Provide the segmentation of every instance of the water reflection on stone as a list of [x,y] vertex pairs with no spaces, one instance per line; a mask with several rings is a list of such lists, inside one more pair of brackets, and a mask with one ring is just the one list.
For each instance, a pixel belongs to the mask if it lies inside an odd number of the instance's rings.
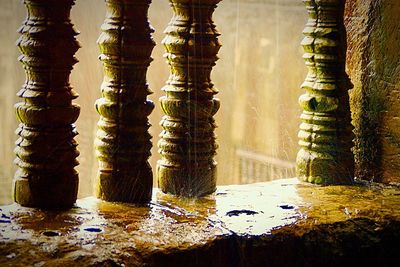
[[[138,206],[126,204],[105,202],[91,197],[78,200],[76,207],[68,211],[58,212],[46,212],[34,209],[23,208],[15,204],[1,207],[0,240],[0,263],[40,262],[45,261],[55,265],[68,263],[97,264],[110,260],[116,263],[141,264],[145,263],[154,264],[166,257],[183,254],[192,259],[196,253],[215,253],[219,261],[237,254],[240,247],[250,246],[248,251],[239,252],[253,254],[252,240],[259,240],[261,247],[267,246],[277,238],[290,243],[281,246],[293,245],[297,237],[314,233],[318,237],[314,242],[320,242],[325,239],[324,235],[335,236],[337,230],[358,239],[358,232],[363,242],[370,242],[365,237],[365,231],[376,234],[375,240],[381,238],[379,233],[397,225],[400,220],[400,191],[399,187],[368,185],[338,186],[324,187],[302,183],[295,179],[286,179],[271,182],[246,185],[221,186],[214,195],[205,198],[193,199],[186,199],[164,194],[155,189],[152,202],[147,205]],[[312,243],[305,243],[305,249]],[[340,241],[333,239],[333,244]]]

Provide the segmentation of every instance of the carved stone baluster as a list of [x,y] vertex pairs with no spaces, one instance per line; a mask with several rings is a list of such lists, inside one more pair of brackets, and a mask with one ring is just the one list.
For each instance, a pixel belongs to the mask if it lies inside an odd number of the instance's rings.
[[352,183],[354,175],[354,157],[351,150],[353,137],[350,114],[348,91],[352,86],[345,71],[345,57],[346,49],[345,32],[343,21],[344,0],[303,0],[307,7],[309,18],[304,33],[305,37],[302,42],[305,53],[304,58],[309,71],[308,75],[302,87],[307,92],[298,99],[304,111],[301,117],[302,122],[300,126],[299,136],[301,148],[297,157],[297,175],[299,179],[313,183],[326,184]]
[[169,0],[175,14],[165,31],[167,35],[163,41],[166,49],[166,56],[171,69],[171,75],[163,90],[167,95],[160,99],[161,105],[165,115],[160,123],[163,129],[159,143],[159,151],[162,157],[157,166],[158,184],[164,192],[190,197],[202,196],[213,192],[216,187],[216,163],[213,158],[216,152],[217,146],[214,133],[215,123],[213,117],[219,108],[219,100],[213,97],[217,92],[210,79],[211,70],[215,63],[220,46],[217,38],[219,34],[212,20],[212,14],[220,0]]
[[70,10],[75,0],[24,0],[28,13],[27,17],[19,31],[21,36],[17,42],[22,55],[19,59],[23,64],[26,74],[26,81],[18,95],[24,101],[16,104],[16,115],[21,123],[16,131],[19,137],[16,143],[15,152],[17,156],[15,162],[18,167],[14,182],[14,198],[16,202],[24,206],[47,208],[69,208],[75,203],[78,189],[78,173],[74,168],[78,163],[76,158],[79,154],[73,137],[77,135],[74,123],[79,115],[80,107],[72,102],[78,95],[73,91],[69,83],[70,72],[77,61],[74,55],[80,46],[75,38],[77,34],[70,20]]
[[98,42],[101,52],[101,58],[104,68],[104,80],[101,87],[102,97],[96,103],[96,108],[101,117],[98,123],[97,137],[95,142],[97,156],[99,160],[98,184],[97,195],[104,200],[137,203],[142,203],[150,200],[152,191],[152,171],[148,161],[152,144],[150,143],[151,136],[148,132],[149,125],[148,116],[154,108],[154,103],[146,98],[151,92],[146,81],[147,68],[152,60],[151,53],[155,44],[150,36],[153,31],[148,22],[147,13],[151,0],[106,0],[107,13]]

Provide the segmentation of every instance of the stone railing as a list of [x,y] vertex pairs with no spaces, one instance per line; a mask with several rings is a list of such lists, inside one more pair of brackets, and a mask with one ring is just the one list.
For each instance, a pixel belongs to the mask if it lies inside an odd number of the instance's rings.
[[[74,30],[69,16],[74,0],[24,0],[29,15],[20,29],[21,37],[17,43],[23,55],[19,58],[25,67],[27,80],[18,95],[24,100],[16,105],[16,114],[21,123],[17,131],[20,137],[15,150],[18,169],[14,181],[14,200],[23,206],[47,208],[69,208],[76,202],[78,186],[77,159],[79,154],[74,139],[76,133],[74,123],[79,117],[79,107],[71,101],[78,97],[69,84],[69,76],[73,66],[77,61],[74,56],[79,47],[75,37],[78,33]],[[148,22],[147,13],[151,0],[106,0],[107,14],[98,41],[104,68],[104,79],[101,89],[102,96],[95,104],[100,117],[95,144],[99,163],[97,196],[103,200],[136,203],[149,202],[152,192],[152,171],[148,162],[151,146],[148,117],[155,105],[146,98],[150,93],[146,80],[146,72],[151,60],[151,54],[154,44],[151,35],[153,30]],[[214,88],[210,75],[217,58],[219,48],[218,33],[212,19],[213,12],[220,0],[170,0],[174,15],[166,29],[164,43],[168,62],[171,70],[169,79],[163,89],[166,95],[159,100],[165,115],[160,122],[163,128],[158,146],[161,159],[157,165],[157,179],[162,191],[186,197],[198,197],[213,193],[216,188],[216,163],[214,159],[217,147],[214,132],[216,126],[213,117],[219,109],[219,100],[214,97],[218,91]],[[352,181],[354,160],[351,151],[351,129],[347,90],[350,86],[344,67],[345,43],[343,25],[343,0],[305,0],[309,14],[309,20],[304,31],[305,37],[302,43],[309,73],[302,87],[307,91],[299,100],[304,110],[299,135],[301,148],[297,162],[297,174],[300,179],[310,182],[325,184],[347,183]]]

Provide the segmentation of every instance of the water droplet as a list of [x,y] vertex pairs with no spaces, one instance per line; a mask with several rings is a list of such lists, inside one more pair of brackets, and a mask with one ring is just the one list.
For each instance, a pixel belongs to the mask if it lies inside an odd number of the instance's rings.
[[48,237],[51,237],[60,236],[60,233],[53,231],[44,231],[42,234]]
[[90,228],[86,228],[83,230],[90,232],[96,232],[97,233],[102,232],[102,229],[95,227],[88,227]]
[[296,208],[292,205],[290,204],[279,204],[281,205],[277,205],[282,209],[289,210],[289,209],[293,209]]
[[258,214],[258,212],[250,210],[245,210],[246,209],[242,210],[233,210],[226,213],[226,215],[230,217],[233,216],[238,216],[243,214],[244,215],[253,215]]

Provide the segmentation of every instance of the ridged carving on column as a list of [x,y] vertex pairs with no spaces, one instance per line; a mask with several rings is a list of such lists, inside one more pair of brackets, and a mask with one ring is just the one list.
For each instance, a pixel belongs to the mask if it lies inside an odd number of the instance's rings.
[[297,157],[297,175],[299,179],[309,182],[320,184],[335,184],[352,183],[354,175],[354,157],[352,151],[352,141],[353,137],[350,112],[348,91],[352,86],[345,71],[345,57],[346,49],[345,32],[343,21],[344,0],[303,0],[307,7],[309,18],[304,33],[305,37],[302,42],[305,53],[303,57],[309,70],[306,80],[301,87],[307,92],[300,97],[299,102],[303,110],[299,134],[299,143],[301,147]]
[[162,129],[161,138],[158,144],[162,159],[158,162],[157,169],[158,182],[162,191],[187,197],[193,197],[205,195],[215,191],[216,185],[216,163],[214,159],[217,146],[215,139],[214,130],[216,126],[213,117],[219,108],[219,100],[213,97],[217,92],[210,78],[212,68],[215,64],[220,45],[217,38],[219,34],[212,20],[212,15],[219,0],[169,0],[174,13],[172,19],[165,31],[166,36],[163,42],[166,49],[166,57],[170,66],[171,72],[169,79],[162,90],[167,94],[160,99],[161,106],[165,114],[161,122]]
[[17,132],[19,138],[16,143],[15,152],[17,156],[15,162],[18,167],[14,182],[14,198],[16,202],[24,206],[47,208],[68,208],[74,204],[77,196],[78,184],[78,174],[74,167],[78,165],[77,156],[79,155],[74,138],[77,134],[74,123],[78,118],[80,109],[78,105],[71,102],[78,96],[72,89],[69,83],[69,76],[73,66],[77,61],[74,55],[80,46],[74,37],[78,34],[74,29],[69,17],[74,0],[24,0],[28,12],[28,16],[19,30],[21,36],[18,40],[17,44],[22,54],[19,59],[23,65],[26,73],[26,81],[18,95],[23,101],[15,105],[17,118],[21,121]]
[[100,58],[103,62],[104,74],[104,80],[101,87],[102,97],[96,103],[96,109],[101,116],[98,125],[97,137],[95,143],[99,165],[97,195],[104,200],[137,203],[142,203],[150,200],[152,191],[152,171],[148,162],[151,146],[151,136],[148,132],[149,125],[148,116],[154,108],[154,103],[146,98],[151,92],[146,81],[147,68],[152,60],[151,54],[155,44],[151,37],[153,30],[149,24],[147,14],[151,0],[106,0],[107,13],[98,42],[101,53]]

